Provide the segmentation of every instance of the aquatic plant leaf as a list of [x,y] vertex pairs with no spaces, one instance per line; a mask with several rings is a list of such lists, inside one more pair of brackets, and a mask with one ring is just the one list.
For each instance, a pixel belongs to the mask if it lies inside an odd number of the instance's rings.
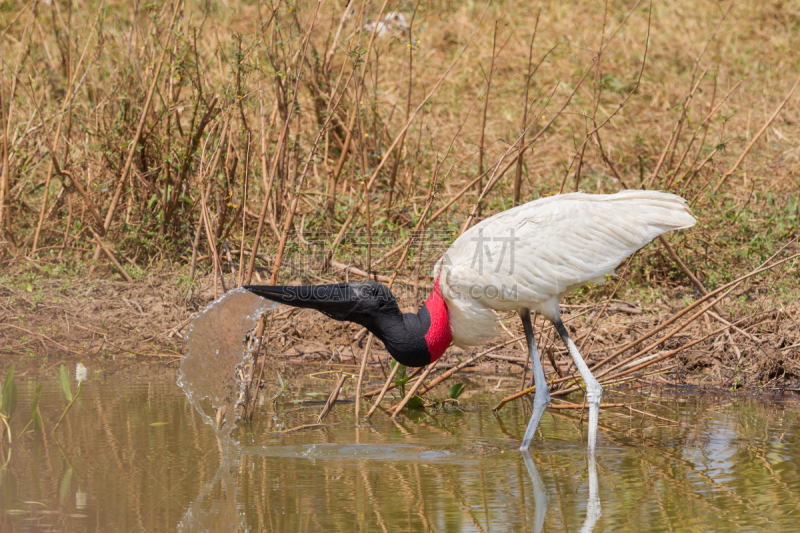
[[415,395],[407,402],[406,407],[412,409],[418,409],[424,406],[424,402],[423,398],[418,395]]
[[2,411],[7,416],[11,416],[15,410],[17,398],[17,391],[16,384],[13,377],[14,371],[14,364],[12,364],[7,374],[2,393]]
[[59,498],[62,503],[65,502],[68,495],[71,484],[71,480],[73,473],[73,468],[69,467],[65,473],[60,485],[59,494]]
[[5,383],[0,384],[0,411],[3,411],[4,406],[5,402],[4,403],[5,394],[4,394],[9,382],[13,377],[14,366],[13,362],[6,377]]
[[73,397],[70,386],[68,373],[64,365],[62,364],[59,371],[59,382],[67,400],[71,402],[73,399]]
[[21,500],[21,503],[28,505],[39,505],[45,507],[47,507],[48,506],[44,503],[37,501],[31,501]]
[[392,360],[390,364],[390,369],[394,369],[395,366],[399,364],[400,366],[396,375],[396,379],[398,380],[402,380],[406,375],[406,367],[403,365],[394,360]]
[[34,427],[38,429],[41,427],[41,419],[39,414],[37,410],[38,406],[38,402],[41,395],[42,390],[41,383],[37,383],[36,387],[31,404],[31,415],[34,422]]
[[453,399],[457,399],[465,390],[467,386],[463,383],[459,383],[450,387],[447,392],[447,397]]
[[16,384],[13,380],[4,392],[4,412],[9,416],[13,415],[15,411],[17,402],[17,389]]

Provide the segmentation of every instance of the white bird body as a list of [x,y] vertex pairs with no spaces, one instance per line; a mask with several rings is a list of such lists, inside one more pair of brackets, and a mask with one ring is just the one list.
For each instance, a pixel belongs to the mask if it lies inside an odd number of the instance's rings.
[[497,316],[493,311],[519,311],[534,309],[553,322],[559,317],[559,302],[565,294],[590,282],[600,282],[630,255],[663,233],[693,226],[695,221],[684,199],[676,195],[655,191],[626,190],[612,195],[573,193],[542,198],[495,215],[475,225],[457,239],[435,266],[434,278],[438,277],[441,291],[449,312],[453,341],[460,346],[479,345],[496,335]]

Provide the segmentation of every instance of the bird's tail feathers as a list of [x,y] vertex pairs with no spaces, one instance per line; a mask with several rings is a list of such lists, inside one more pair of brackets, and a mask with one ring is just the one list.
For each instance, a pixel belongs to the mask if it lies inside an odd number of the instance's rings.
[[617,202],[624,202],[626,206],[635,211],[638,218],[657,232],[653,237],[665,232],[693,227],[696,221],[685,199],[677,195],[658,191],[626,190],[606,198],[610,201]]

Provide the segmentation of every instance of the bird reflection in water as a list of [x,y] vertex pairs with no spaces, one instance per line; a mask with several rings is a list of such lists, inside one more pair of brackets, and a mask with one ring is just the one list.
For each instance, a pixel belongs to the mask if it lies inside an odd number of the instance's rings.
[[[533,532],[538,533],[542,531],[549,504],[549,493],[528,450],[521,452],[525,464],[531,479],[534,492],[534,502],[535,508]],[[596,524],[602,513],[601,502],[599,496],[599,488],[596,463],[596,456],[594,451],[590,451],[587,455],[589,486],[589,495],[586,507],[586,517],[580,531],[582,533],[589,533],[593,531]]]

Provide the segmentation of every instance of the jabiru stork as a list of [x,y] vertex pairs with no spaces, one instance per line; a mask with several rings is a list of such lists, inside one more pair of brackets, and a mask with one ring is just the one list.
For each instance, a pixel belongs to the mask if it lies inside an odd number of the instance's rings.
[[516,311],[521,318],[528,346],[535,387],[533,410],[520,449],[527,450],[550,398],[543,368],[534,339],[531,310],[539,312],[551,322],[566,346],[585,384],[589,416],[588,449],[595,450],[602,388],[592,374],[562,321],[559,303],[564,295],[590,282],[600,283],[627,257],[663,233],[693,226],[696,222],[684,199],[676,195],[655,191],[627,190],[610,195],[571,193],[542,198],[513,208],[483,220],[458,237],[437,263],[434,270],[435,287],[418,313],[402,313],[391,291],[385,285],[374,281],[305,286],[248,286],[244,288],[264,298],[297,307],[316,309],[334,320],[354,322],[364,327],[382,341],[391,356],[401,364],[411,367],[425,366],[437,360],[452,343],[463,347],[479,345],[496,336],[497,311]]

